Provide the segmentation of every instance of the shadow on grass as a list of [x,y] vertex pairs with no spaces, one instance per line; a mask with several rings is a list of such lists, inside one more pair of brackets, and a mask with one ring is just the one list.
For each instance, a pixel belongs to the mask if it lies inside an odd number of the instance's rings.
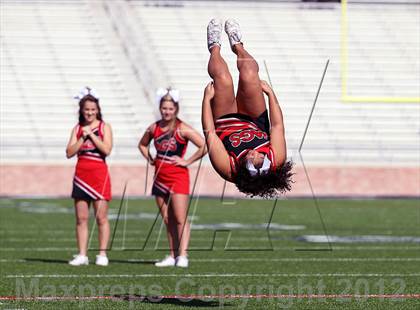
[[[27,262],[34,262],[49,263],[68,264],[68,260],[56,259],[36,258],[25,258],[23,259]],[[115,264],[113,263],[120,264],[137,264],[152,265],[156,262],[155,260],[143,261],[144,260],[140,261],[132,260],[134,261],[126,260],[111,259],[109,264]]]
[[223,302],[223,306],[218,300],[208,300],[184,298],[185,299],[179,298],[166,297],[154,296],[130,295],[125,294],[123,295],[115,295],[112,297],[118,300],[134,302],[153,304],[165,304],[176,305],[184,307],[213,307],[230,306],[230,303]]
[[33,262],[50,263],[55,263],[64,264],[68,264],[68,260],[53,259],[35,258],[24,258],[25,261],[29,262]]
[[110,259],[110,264],[112,263],[129,264],[139,264],[150,265],[154,265],[156,261],[157,260],[151,260],[147,261],[145,260],[140,261],[132,260],[122,260]]

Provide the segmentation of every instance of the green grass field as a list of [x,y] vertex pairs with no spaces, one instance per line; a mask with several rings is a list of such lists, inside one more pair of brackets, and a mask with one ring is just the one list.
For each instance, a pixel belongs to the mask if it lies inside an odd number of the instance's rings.
[[[420,202],[413,200],[318,200],[319,212],[313,200],[286,200],[272,201],[250,200],[232,200],[223,202],[209,199],[191,200],[190,216],[193,224],[190,247],[190,267],[186,269],[176,268],[156,268],[153,263],[167,254],[166,235],[153,200],[127,200],[122,205],[121,212],[111,249],[108,253],[111,264],[107,267],[94,266],[72,267],[66,263],[76,251],[74,232],[74,214],[71,200],[23,199],[12,200],[2,199],[0,203],[0,235],[1,241],[0,264],[0,309],[193,309],[238,309],[420,309]],[[120,202],[116,199],[110,206],[111,230],[115,228]],[[91,220],[94,232],[91,236],[89,257],[94,262],[97,244],[96,228]]]

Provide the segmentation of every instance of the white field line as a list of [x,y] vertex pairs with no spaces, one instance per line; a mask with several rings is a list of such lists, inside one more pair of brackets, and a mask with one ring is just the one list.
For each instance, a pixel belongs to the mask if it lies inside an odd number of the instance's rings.
[[190,259],[191,261],[198,262],[216,262],[214,263],[221,262],[281,262],[367,262],[371,261],[378,262],[409,261],[420,261],[420,257],[410,258],[388,257],[390,258],[277,258],[267,259],[261,258],[263,259],[257,258],[242,258],[234,259],[236,258],[228,259],[224,258],[206,259]]
[[[200,224],[192,224],[190,229],[197,232],[204,231],[231,230],[232,232],[236,230],[240,232],[247,232],[251,234],[257,231],[267,231],[268,227],[271,232],[276,232],[297,231],[306,229],[305,225],[297,225],[281,224],[272,222],[274,223],[247,224],[235,223]],[[26,227],[26,229],[18,230],[20,229],[1,229],[0,234],[27,234],[48,233],[61,234],[74,231],[74,227],[72,226],[67,229],[55,230],[40,230],[36,227],[32,225],[31,227]],[[130,228],[125,230],[128,232],[139,232],[139,230]],[[89,226],[91,227],[95,227],[96,220]],[[154,219],[157,217],[155,216],[149,219]],[[132,226],[137,224],[129,224]]]
[[39,252],[48,251],[76,251],[76,248],[74,247],[47,247],[39,248],[33,247],[35,248],[21,247],[23,248],[15,247],[11,247],[7,248],[0,248],[0,253],[3,252],[10,252],[29,251]]
[[[4,237],[0,232],[0,237],[9,240],[14,239],[34,241],[39,241],[41,238],[28,238],[27,236],[39,235],[42,236],[60,235],[60,237],[54,239],[67,239],[66,236],[74,235],[74,230],[68,230],[70,231],[61,232],[57,234],[53,233],[54,232],[48,233],[40,232],[28,233],[24,232],[20,234],[16,233],[4,234]],[[259,239],[264,240],[268,239],[262,237],[252,238],[255,234],[255,231],[239,230],[231,230],[230,233],[237,239],[244,239],[249,240],[250,237],[252,240],[257,240]],[[129,231],[127,230],[126,234],[133,236],[128,238],[138,238],[146,236],[148,233],[148,231],[144,231],[134,230]],[[193,234],[197,235],[201,233],[212,236],[213,232],[217,232],[217,230],[210,230],[206,231],[202,230],[193,231]],[[266,230],[258,230],[260,235],[268,235]],[[208,240],[203,237],[198,237],[199,239]],[[198,239],[193,237],[195,236],[193,235],[191,238]],[[285,234],[289,232],[283,231]],[[118,237],[119,239],[123,239],[122,237]],[[154,233],[158,231],[157,228]],[[274,237],[277,238],[277,236]]]
[[[336,251],[340,250],[345,251],[353,251],[355,250],[369,251],[396,250],[409,250],[420,251],[420,246],[353,246],[349,245],[347,246],[332,246],[332,251]],[[39,248],[33,247],[9,247],[5,248],[0,248],[0,252],[8,252],[31,251],[35,252],[50,251],[75,251],[77,247],[43,247]],[[302,251],[325,250],[329,250],[327,245],[323,246],[318,246],[312,247],[307,245],[291,247],[274,247],[274,251],[293,251],[298,250]],[[207,244],[201,247],[195,246],[190,246],[190,251],[207,251]],[[134,246],[130,246],[126,248],[131,249],[138,249],[139,253],[143,251],[139,246],[143,244],[137,244]],[[122,251],[125,249],[117,246],[113,247],[112,251]],[[253,251],[247,247],[243,247],[244,251]],[[242,248],[236,248],[233,250],[241,250]]]
[[151,278],[174,277],[197,278],[216,278],[235,277],[239,278],[254,277],[325,277],[420,277],[420,273],[388,273],[390,274],[382,273],[366,273],[368,274],[360,273],[273,273],[244,273],[240,274],[234,273],[221,274],[213,273],[208,273],[206,274],[34,274],[30,275],[16,274],[8,274],[3,277],[6,278]]
[[[388,257],[390,258],[274,258],[270,259],[262,258],[222,258],[208,259],[190,258],[189,261],[196,263],[209,263],[232,262],[292,262],[296,263],[301,262],[416,262],[420,261],[420,257],[410,258]],[[32,263],[32,260],[20,259],[0,259],[0,263]],[[152,258],[150,259],[127,259],[123,261],[130,263],[140,263],[145,262],[158,261],[159,259]],[[112,257],[110,261],[112,264]]]
[[[38,238],[9,238],[4,240],[4,242],[15,243],[25,243],[32,242],[43,243],[47,242],[52,243],[74,243],[76,242],[75,238],[42,238],[41,240]],[[114,238],[114,243],[119,245],[122,244],[122,247],[130,247],[130,244],[126,244],[130,242],[136,243],[137,247],[142,242],[144,242],[143,236],[139,236],[138,238],[133,237],[119,238]],[[265,242],[269,242],[270,238],[268,236],[264,237],[260,237],[256,238],[252,237],[234,237],[230,243],[242,243],[246,242],[248,245],[250,240],[255,241]],[[213,240],[213,235],[207,238],[191,236],[190,242],[206,242],[211,243]],[[161,238],[153,238],[149,239],[149,243],[152,241],[158,245],[160,241],[166,241],[166,239],[161,239],[167,237],[157,236]],[[410,240],[408,241],[390,241],[386,243],[408,243],[410,244],[415,243],[420,244],[420,242],[415,242]],[[228,238],[220,237],[216,237],[216,241],[217,240],[222,242]],[[275,239],[276,242],[280,242],[289,239]],[[359,243],[356,241],[354,242],[342,242],[349,244]],[[322,244],[327,242],[314,242],[312,243]],[[377,242],[369,242],[372,243],[384,243],[379,241]],[[307,245],[310,243],[306,242],[302,243]],[[420,240],[420,238],[416,239]]]
[[[215,228],[210,229],[191,229],[194,234],[208,234],[222,230],[224,233],[227,229],[231,233],[237,235],[247,235],[252,236],[257,232],[261,234],[267,233],[268,231],[272,234],[278,235],[290,233],[295,233],[295,231],[289,230],[284,229],[284,230],[267,230],[266,228],[252,229]],[[31,230],[11,231],[0,231],[0,236],[9,236],[17,238],[20,236],[47,235],[69,235],[74,234],[74,228],[72,227],[71,229],[58,231],[49,230],[45,230],[39,231],[35,230],[29,231]],[[149,231],[145,229],[144,230],[138,229],[127,229],[125,234],[142,235],[146,235]],[[158,229],[154,227],[154,232],[158,232]],[[88,228],[91,229],[91,227]]]

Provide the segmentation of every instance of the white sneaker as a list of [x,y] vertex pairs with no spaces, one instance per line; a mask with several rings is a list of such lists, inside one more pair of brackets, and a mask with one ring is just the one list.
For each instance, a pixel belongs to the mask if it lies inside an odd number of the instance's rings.
[[242,35],[239,24],[234,20],[232,19],[228,19],[225,23],[225,32],[227,33],[231,47],[233,50],[233,46],[237,44],[241,44],[242,43],[241,41]]
[[72,260],[68,262],[70,265],[75,266],[88,265],[89,263],[88,257],[87,256],[78,254],[79,255],[74,255]]
[[156,262],[155,265],[157,267],[166,267],[175,266],[176,261],[174,260],[176,259],[171,256],[166,256],[163,260]]
[[106,255],[97,255],[96,258],[95,264],[101,266],[108,266],[109,262],[109,261]]
[[207,42],[209,51],[210,51],[212,47],[216,45],[221,46],[221,38],[222,28],[222,23],[220,20],[213,18],[209,23],[207,27]]
[[178,256],[176,259],[176,266],[178,267],[187,268],[189,263],[187,256]]

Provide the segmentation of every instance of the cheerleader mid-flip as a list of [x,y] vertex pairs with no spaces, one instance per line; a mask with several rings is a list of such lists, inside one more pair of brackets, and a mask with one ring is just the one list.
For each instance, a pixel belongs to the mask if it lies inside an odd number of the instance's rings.
[[[257,63],[251,55],[245,50],[241,41],[242,37],[238,23],[233,20],[227,20],[225,24],[225,30],[228,36],[232,51],[237,55],[237,65],[239,72],[239,82],[236,98],[234,92],[233,81],[226,63],[220,54],[222,27],[222,22],[213,18],[208,25],[207,32],[207,40],[210,57],[208,65],[208,72],[213,81],[206,86],[202,105],[202,122],[208,148],[209,156],[213,166],[220,176],[236,185],[241,192],[254,196],[271,197],[291,189],[292,163],[286,160],[286,146],[282,113],[275,94],[267,82],[260,80],[258,73],[259,69]],[[267,112],[264,96],[264,92],[268,96],[270,112]]]

